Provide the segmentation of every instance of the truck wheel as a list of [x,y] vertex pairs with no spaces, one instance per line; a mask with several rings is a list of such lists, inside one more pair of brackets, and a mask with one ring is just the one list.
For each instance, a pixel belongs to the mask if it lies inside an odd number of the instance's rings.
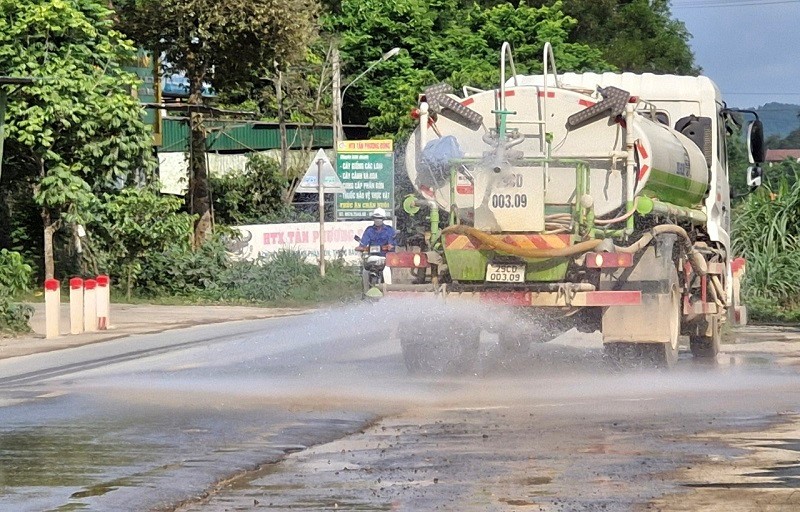
[[620,366],[640,366],[670,368],[677,362],[681,315],[681,291],[677,269],[672,257],[675,234],[658,237],[655,245],[647,248],[629,274],[618,281],[632,289],[642,289],[642,303],[637,306],[617,306],[607,307],[602,316],[602,327],[606,357],[613,363]]
[[695,358],[715,358],[719,351],[721,339],[721,323],[718,316],[712,316],[710,323],[704,321],[698,328],[699,332],[705,331],[705,335],[692,335],[689,337],[690,341],[690,350]]
[[450,325],[443,319],[432,317],[414,323],[408,322],[401,324],[399,333],[402,352],[407,370],[412,374],[425,375],[464,375],[474,373],[478,363],[480,347],[479,341],[480,329],[471,325]]
[[652,313],[653,317],[667,317],[669,341],[660,342],[649,342],[645,343],[629,342],[609,342],[604,344],[605,353],[612,363],[619,367],[645,367],[670,368],[674,366],[678,359],[678,345],[680,330],[680,292],[675,288],[670,295],[670,300],[665,308],[649,308],[645,311]]

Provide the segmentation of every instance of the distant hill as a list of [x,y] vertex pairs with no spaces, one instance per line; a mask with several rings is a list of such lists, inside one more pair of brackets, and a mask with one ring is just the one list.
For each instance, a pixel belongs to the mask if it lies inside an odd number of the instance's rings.
[[764,125],[765,136],[778,135],[783,139],[791,132],[800,128],[800,105],[772,102],[756,108],[751,108],[757,112]]

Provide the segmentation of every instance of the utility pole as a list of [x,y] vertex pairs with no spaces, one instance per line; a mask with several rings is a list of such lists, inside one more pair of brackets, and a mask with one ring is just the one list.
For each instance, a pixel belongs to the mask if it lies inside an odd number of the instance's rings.
[[340,59],[338,46],[334,45],[332,52],[332,107],[333,113],[332,117],[333,131],[333,143],[334,155],[338,150],[338,142],[344,139],[342,121],[341,86],[341,80]]
[[325,243],[324,220],[325,214],[324,197],[325,191],[323,173],[324,159],[321,158],[316,161],[317,167],[318,198],[319,204],[319,222],[320,226],[319,231],[320,251],[319,262],[320,276],[325,278]]

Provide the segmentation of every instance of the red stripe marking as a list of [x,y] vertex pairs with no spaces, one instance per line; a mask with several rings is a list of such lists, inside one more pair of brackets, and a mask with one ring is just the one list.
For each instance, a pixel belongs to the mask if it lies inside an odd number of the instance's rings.
[[[547,93],[547,97],[550,98],[555,98],[555,92],[549,91]],[[544,91],[538,91],[538,97],[544,97]]]
[[473,195],[474,193],[474,186],[472,185],[459,185],[456,187],[456,191],[458,194],[465,195]]
[[498,304],[513,306],[531,306],[531,299],[530,292],[518,291],[520,292],[497,292],[488,291],[480,293],[480,299],[483,301]]
[[649,169],[649,166],[645,165],[642,165],[640,169],[639,175],[638,177],[640,181],[646,173]]
[[530,236],[528,237],[537,249],[547,249],[552,247],[549,244],[545,239],[540,236]]
[[592,101],[582,99],[578,101],[579,105],[583,106],[588,107],[594,106],[596,103]]
[[731,270],[733,274],[737,273],[745,267],[746,262],[745,258],[736,258],[732,260],[731,265]]
[[648,154],[644,147],[641,143],[637,143],[637,147],[639,151],[639,152],[643,158],[648,158]]
[[435,196],[434,191],[430,187],[424,186],[420,186],[420,191],[425,195],[430,198],[432,198]]
[[466,106],[470,105],[475,102],[474,98],[466,98],[461,102],[462,106]]
[[44,285],[46,291],[58,291],[59,289],[60,284],[58,280],[54,279],[46,279]]
[[104,275],[98,275],[96,279],[98,286],[103,287],[108,286],[110,281],[108,276]]
[[[506,90],[505,93],[505,97],[508,97],[515,96],[515,91],[513,90]],[[497,95],[498,97],[500,96],[500,92],[498,91]]]
[[91,290],[95,289],[97,284],[96,280],[92,279],[87,279],[85,282],[85,290]]
[[82,278],[75,277],[77,278],[71,278],[69,282],[70,286],[70,288],[76,290],[84,288],[83,287],[84,282]]
[[586,306],[604,306],[627,305],[639,305],[641,302],[641,291],[596,291],[592,292],[586,292]]

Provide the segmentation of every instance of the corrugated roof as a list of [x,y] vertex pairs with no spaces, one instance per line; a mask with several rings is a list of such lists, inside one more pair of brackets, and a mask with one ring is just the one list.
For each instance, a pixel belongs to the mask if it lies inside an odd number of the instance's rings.
[[795,159],[800,161],[800,149],[768,149],[766,153],[766,162],[779,162],[789,158]]
[[[278,123],[274,123],[232,120],[228,121],[208,120],[205,125],[210,131],[207,140],[208,151],[238,152],[261,151],[280,148],[280,132]],[[312,148],[321,148],[332,147],[333,133],[331,125],[317,125],[312,129],[312,125],[296,124],[287,124],[287,136],[290,149],[299,149],[308,144],[313,136]],[[189,133],[188,120],[184,118],[168,117],[163,119],[163,140],[159,152],[188,152],[188,141]]]

